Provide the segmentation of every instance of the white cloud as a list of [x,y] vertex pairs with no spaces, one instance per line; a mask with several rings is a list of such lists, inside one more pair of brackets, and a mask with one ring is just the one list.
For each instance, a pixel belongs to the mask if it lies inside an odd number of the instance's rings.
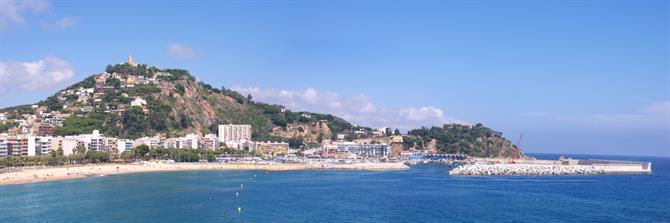
[[63,30],[68,29],[72,27],[77,23],[78,19],[74,17],[69,17],[69,16],[60,19],[52,23],[47,22],[42,20],[41,24],[42,28],[46,29],[47,30]]
[[172,43],[167,45],[166,49],[166,53],[170,56],[174,58],[181,59],[192,59],[196,57],[196,55],[195,51],[191,48],[190,48],[176,43]]
[[661,101],[649,104],[640,108],[636,112],[622,113],[617,113],[611,114],[607,113],[603,113],[581,116],[563,116],[555,117],[559,120],[567,122],[585,125],[622,128],[631,129],[640,129],[659,128],[670,129],[670,101]]
[[312,88],[308,88],[302,91],[284,90],[262,89],[258,87],[246,87],[234,86],[232,89],[245,95],[250,93],[256,101],[280,104],[296,111],[306,111],[328,113],[336,115],[356,124],[373,127],[392,127],[406,130],[423,126],[439,126],[449,123],[457,123],[466,124],[465,122],[446,116],[442,110],[431,106],[427,106],[419,108],[386,109],[377,107],[373,101],[366,95],[358,95],[344,98],[333,92],[322,92]]
[[68,61],[52,56],[48,56],[45,58],[31,62],[0,62],[0,92],[6,91],[6,89],[17,87],[26,90],[38,90],[58,85],[70,80],[74,77],[74,71],[72,66]]
[[46,11],[50,8],[50,2],[47,0],[0,0],[0,30],[7,30],[10,26],[15,25],[24,25],[26,22],[26,14],[31,13],[40,13]]

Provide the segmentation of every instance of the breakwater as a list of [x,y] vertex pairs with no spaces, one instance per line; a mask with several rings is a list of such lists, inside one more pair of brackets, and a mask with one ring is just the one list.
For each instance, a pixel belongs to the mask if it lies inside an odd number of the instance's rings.
[[480,164],[478,163],[462,165],[455,168],[449,171],[449,175],[567,175],[616,174],[614,173],[622,174],[651,173],[651,163],[645,162],[626,162],[604,161],[588,161],[581,164],[530,164],[526,163],[520,164]]

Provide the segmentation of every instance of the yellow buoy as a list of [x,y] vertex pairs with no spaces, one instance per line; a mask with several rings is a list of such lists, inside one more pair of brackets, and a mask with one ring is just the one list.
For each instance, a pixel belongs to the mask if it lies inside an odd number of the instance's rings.
[[241,207],[238,207],[237,210],[238,214],[242,213],[241,212]]

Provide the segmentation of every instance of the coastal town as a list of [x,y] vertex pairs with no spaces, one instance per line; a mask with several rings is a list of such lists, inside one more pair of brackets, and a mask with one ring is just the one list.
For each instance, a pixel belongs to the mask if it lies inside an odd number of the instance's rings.
[[[87,151],[102,151],[112,156],[117,156],[140,145],[146,145],[150,148],[168,148],[202,150],[234,149],[256,157],[297,157],[298,153],[301,157],[324,158],[367,159],[383,160],[391,156],[391,143],[402,143],[403,137],[397,133],[391,136],[391,128],[371,129],[367,128],[353,129],[348,134],[328,132],[328,120],[314,120],[315,125],[321,129],[326,129],[326,136],[318,139],[305,137],[306,144],[301,142],[296,145],[290,145],[285,141],[252,141],[252,135],[254,130],[251,124],[221,124],[217,126],[216,134],[198,130],[184,133],[177,137],[169,137],[161,133],[150,136],[143,135],[132,139],[105,135],[98,129],[93,129],[89,132],[73,131],[64,127],[65,120],[78,118],[97,113],[120,117],[135,110],[148,115],[152,114],[148,101],[152,96],[145,91],[161,94],[174,92],[183,94],[185,90],[179,84],[175,85],[172,81],[176,80],[179,73],[172,70],[162,70],[137,64],[130,55],[126,63],[108,67],[111,73],[105,72],[94,76],[90,81],[90,86],[76,86],[61,91],[48,99],[46,103],[25,106],[12,112],[0,112],[0,133],[0,157],[47,156],[53,151],[58,151],[64,156],[72,155],[78,147],[83,147]],[[285,135],[291,132],[303,132],[311,126],[288,124],[285,128],[288,133],[278,132]],[[355,142],[351,139],[351,135],[371,135],[377,137],[367,137]],[[298,118],[311,120],[311,115],[302,113]],[[127,75],[133,72],[145,72],[144,75]],[[401,151],[397,151],[395,155],[400,155]],[[158,120],[166,122],[170,120]]]
[[[440,163],[455,167],[446,173],[453,175],[531,175],[633,173],[651,173],[651,163],[569,160],[536,160],[523,154],[519,147],[503,137],[501,133],[485,127],[481,124],[446,124],[442,127],[422,128],[409,131],[405,134],[387,127],[376,129],[354,125],[331,115],[291,111],[280,105],[270,105],[253,101],[251,94],[245,97],[234,91],[214,88],[207,84],[199,82],[185,70],[160,68],[137,64],[130,55],[126,63],[107,66],[105,72],[94,75],[36,104],[0,109],[0,168],[0,183],[17,183],[134,172],[221,169],[255,169],[278,170],[319,169],[402,170],[421,163]],[[43,165],[56,166],[52,168],[40,169]]]
[[[317,158],[356,159],[367,159],[382,160],[390,158],[391,148],[389,144],[378,143],[374,144],[368,144],[345,141],[341,140],[332,142],[327,141],[321,146],[305,149],[291,149],[288,142],[251,141],[252,126],[247,124],[235,125],[219,125],[218,134],[210,134],[202,136],[194,134],[188,134],[182,137],[168,138],[157,136],[134,139],[123,139],[105,136],[96,130],[89,134],[65,136],[54,136],[50,126],[42,123],[36,128],[27,127],[25,132],[18,133],[14,131],[0,134],[0,157],[43,156],[48,156],[54,151],[62,151],[62,155],[68,156],[74,154],[77,147],[83,147],[87,151],[101,151],[114,156],[144,144],[150,148],[168,148],[202,150],[217,150],[226,148],[244,152],[253,156],[270,158],[283,157],[297,157],[299,153],[304,157]],[[402,142],[402,136],[394,137],[395,142]]]

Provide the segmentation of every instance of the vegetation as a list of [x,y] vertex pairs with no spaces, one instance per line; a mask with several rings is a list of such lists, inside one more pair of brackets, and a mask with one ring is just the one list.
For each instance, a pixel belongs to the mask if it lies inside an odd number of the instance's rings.
[[0,168],[26,167],[27,166],[58,166],[68,164],[104,163],[111,161],[112,156],[106,152],[96,151],[85,151],[85,147],[81,146],[75,149],[74,154],[64,157],[62,149],[52,150],[48,156],[28,156],[12,157],[0,158]]
[[[334,115],[305,112],[293,112],[280,105],[267,104],[253,101],[253,97],[222,87],[217,89],[201,81],[196,82],[194,77],[187,70],[177,69],[160,69],[143,65],[133,66],[126,64],[107,65],[106,72],[120,74],[121,78],[109,77],[103,80],[106,86],[113,86],[113,90],[97,91],[99,100],[95,102],[92,97],[85,101],[78,101],[78,95],[54,95],[40,102],[41,106],[47,107],[48,111],[58,111],[72,115],[65,119],[63,126],[54,128],[57,135],[68,135],[85,134],[97,129],[107,136],[135,139],[139,137],[159,134],[178,135],[196,131],[203,134],[214,133],[219,124],[249,124],[253,126],[252,140],[275,141],[285,141],[290,140],[272,135],[274,127],[286,127],[290,124],[310,124],[326,119],[332,136],[352,130],[353,125]],[[150,77],[161,72],[157,77],[159,81],[169,81],[168,85],[144,84],[137,84],[132,88],[123,88],[124,76],[132,75]],[[1,109],[12,116],[34,113],[30,104],[11,108]],[[96,76],[91,76],[71,86],[67,89],[92,88],[96,86]],[[138,96],[147,101],[147,106],[129,106],[133,96]],[[93,106],[93,112],[84,114],[77,111],[84,106]],[[174,89],[176,94],[163,95],[160,90]],[[0,130],[7,129],[10,125],[0,126]],[[314,133],[319,135],[319,141],[324,137],[322,133]],[[194,92],[186,96],[186,90]],[[303,145],[299,143],[292,143],[298,147]],[[202,105],[209,104],[208,108]],[[67,105],[68,109],[63,109]]]
[[143,96],[150,95],[154,93],[159,93],[160,91],[160,89],[153,84],[140,84],[138,85],[137,85],[133,88],[129,90],[128,91],[128,95],[132,97],[133,96]]
[[473,126],[454,124],[449,124],[442,127],[422,128],[409,131],[408,136],[403,139],[407,143],[412,144],[418,148],[423,148],[433,139],[437,141],[437,146],[438,152],[445,153],[455,153],[481,157],[520,157],[524,155],[519,149],[508,140],[502,137],[502,133],[495,131],[483,126],[482,124],[477,124]]
[[175,88],[181,97],[182,96],[183,96],[185,92],[185,87],[181,84],[177,84],[176,83]]
[[222,155],[231,155],[236,156],[249,155],[241,151],[229,148],[214,150],[174,149],[176,148],[155,148],[151,149],[145,145],[141,145],[129,151],[126,151],[116,156],[100,151],[87,150],[82,146],[77,147],[73,152],[74,154],[65,157],[62,150],[52,150],[48,156],[27,156],[0,158],[0,169],[7,168],[34,166],[59,166],[69,164],[106,163],[112,162],[116,159],[121,159],[127,162],[132,162],[140,160],[149,160],[153,159],[162,160],[173,160],[177,162],[198,162],[201,160],[206,160],[210,162],[216,161],[216,157]]
[[177,80],[184,79],[192,81],[196,80],[195,79],[195,77],[191,76],[189,72],[187,70],[181,69],[167,69],[164,71],[170,74],[169,76],[162,76],[159,78],[171,81],[175,81]]
[[94,130],[101,130],[103,133],[114,132],[116,131],[114,124],[107,121],[114,115],[98,112],[94,112],[89,114],[85,116],[73,116],[66,118],[63,122],[63,127],[55,127],[55,134],[60,136],[69,135],[86,134],[90,134]]
[[158,71],[158,68],[154,67],[150,67],[144,64],[133,66],[125,63],[123,64],[107,65],[106,70],[104,70],[108,73],[118,73],[123,74],[140,76],[149,77],[153,76],[154,73]]
[[88,77],[82,81],[79,82],[67,88],[68,89],[77,89],[81,87],[82,88],[91,88],[95,87],[96,81],[95,83],[95,78],[94,76],[90,76]]
[[9,129],[18,126],[14,123],[12,122],[8,122],[6,123],[0,123],[0,132],[5,132],[9,130]]

